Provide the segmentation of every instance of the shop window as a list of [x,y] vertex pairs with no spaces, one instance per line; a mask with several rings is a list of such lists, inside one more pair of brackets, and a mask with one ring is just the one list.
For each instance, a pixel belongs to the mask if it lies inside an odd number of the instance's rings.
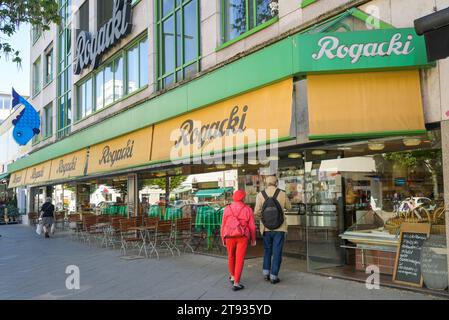
[[51,137],[53,133],[53,106],[51,102],[50,104],[45,107],[44,107],[43,130],[43,137],[46,138]]
[[188,1],[158,0],[158,18],[157,23],[159,40],[158,49],[159,53],[158,70],[158,84],[161,89],[183,80],[189,78],[199,71],[199,21],[199,1],[195,0]]
[[53,78],[53,48],[50,48],[49,50],[48,48],[45,54],[45,66],[44,81],[45,85],[51,82]]
[[222,10],[223,42],[227,42],[235,39],[243,35],[251,30],[273,21],[277,16],[277,1],[269,0],[222,0]]
[[41,90],[41,58],[39,57],[33,64],[33,96],[38,94]]

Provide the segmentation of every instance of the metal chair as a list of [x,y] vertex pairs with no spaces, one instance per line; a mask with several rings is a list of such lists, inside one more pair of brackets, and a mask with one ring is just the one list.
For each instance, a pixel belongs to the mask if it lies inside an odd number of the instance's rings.
[[158,259],[159,259],[159,254],[156,247],[156,237],[159,220],[158,216],[153,218],[147,217],[145,218],[144,219],[144,225],[146,228],[146,244],[149,248],[151,250],[149,255],[151,259],[153,252],[155,252]]
[[121,252],[123,252],[123,256],[125,256],[129,244],[131,244],[135,247],[139,247],[140,248],[143,243],[143,239],[138,236],[135,231],[130,230],[131,227],[133,222],[128,219],[123,219],[119,221],[120,225],[121,247]]
[[183,245],[184,251],[188,248],[194,253],[194,249],[193,248],[190,244],[192,240],[192,222],[191,218],[182,218],[176,220],[174,226],[175,227],[174,234],[174,247],[177,251],[179,256],[180,255],[180,251],[178,247],[179,244]]
[[28,220],[31,226],[34,226],[38,223],[39,215],[37,212],[29,212],[28,215]]
[[[166,251],[169,251],[174,257],[173,247],[174,249],[173,234],[173,225],[172,221],[168,220],[170,221],[159,221],[157,226],[155,238],[155,247],[161,249],[159,250],[163,250],[165,247]],[[159,254],[158,257],[159,259]]]

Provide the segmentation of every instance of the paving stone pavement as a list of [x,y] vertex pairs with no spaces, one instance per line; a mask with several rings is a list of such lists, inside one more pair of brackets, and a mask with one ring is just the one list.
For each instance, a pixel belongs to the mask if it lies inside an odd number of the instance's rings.
[[[439,299],[435,297],[416,293],[410,291],[387,288],[376,290],[368,290],[363,283],[325,277],[293,270],[294,260],[284,259],[281,282],[275,285],[263,281],[260,274],[261,258],[246,260],[242,281],[246,286],[245,290],[233,293],[227,279],[227,266],[226,259],[196,254],[183,254],[179,257],[164,256],[160,260],[152,259],[122,260],[119,250],[105,249],[87,245],[70,239],[67,234],[57,233],[52,239],[45,239],[34,232],[34,228],[22,225],[0,226],[0,300],[9,299],[168,299],[218,299],[233,300],[326,299],[362,299],[366,300],[383,299]],[[80,270],[80,290],[68,290],[65,285],[68,276],[65,272],[68,265],[77,265]]]

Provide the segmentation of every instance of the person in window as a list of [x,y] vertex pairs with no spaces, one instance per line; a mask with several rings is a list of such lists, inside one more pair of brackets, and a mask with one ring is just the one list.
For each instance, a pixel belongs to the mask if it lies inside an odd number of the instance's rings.
[[54,216],[55,208],[53,204],[52,203],[52,199],[51,197],[47,197],[45,202],[42,206],[40,212],[41,210],[41,215],[42,221],[45,237],[45,238],[49,238],[49,232],[50,234],[51,227],[54,222]]
[[256,246],[256,228],[254,218],[253,210],[243,202],[246,194],[243,190],[236,190],[233,196],[233,202],[225,208],[222,220],[221,232],[221,236],[223,244],[227,249],[228,254],[229,280],[233,285],[232,290],[237,291],[243,289],[244,287],[240,282],[244,264],[244,260],[248,244],[250,241],[252,246]]

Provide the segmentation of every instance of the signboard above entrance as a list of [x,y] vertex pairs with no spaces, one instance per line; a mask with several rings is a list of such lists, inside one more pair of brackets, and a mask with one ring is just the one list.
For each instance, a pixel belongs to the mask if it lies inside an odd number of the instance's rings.
[[74,73],[78,75],[82,72],[82,70],[92,65],[94,69],[98,66],[101,57],[105,52],[111,48],[122,38],[129,34],[132,28],[131,19],[131,0],[114,0],[113,5],[113,10],[111,19],[104,25],[96,33],[92,34],[84,30],[79,32],[76,42],[76,53],[77,60],[74,67]]
[[425,43],[423,39],[416,34],[413,28],[406,28],[402,29],[392,29],[346,32],[323,33],[302,35],[298,36],[299,47],[297,61],[301,73],[306,73],[340,71],[347,71],[370,70],[382,68],[416,68],[428,66]]

